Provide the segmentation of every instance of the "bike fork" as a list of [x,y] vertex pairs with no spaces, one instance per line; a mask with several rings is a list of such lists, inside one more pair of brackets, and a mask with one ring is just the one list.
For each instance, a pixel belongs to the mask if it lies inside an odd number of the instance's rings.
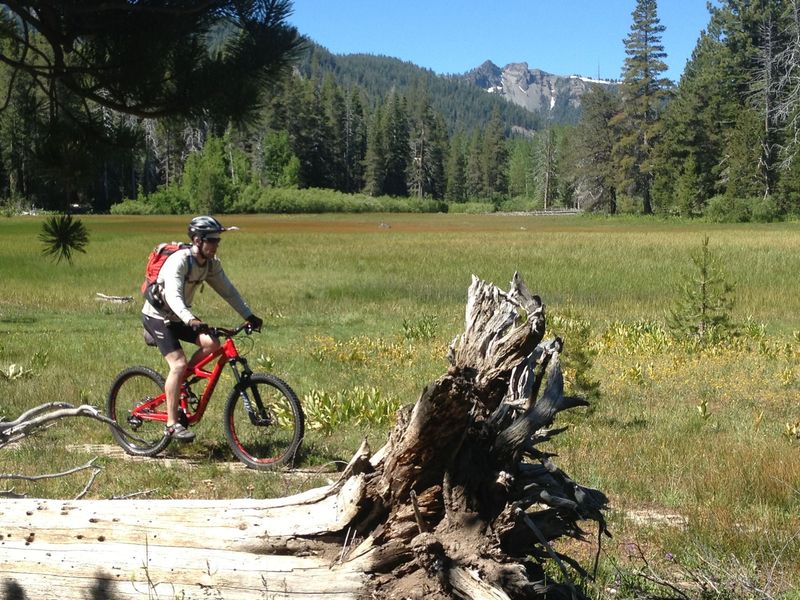
[[[241,374],[233,361],[230,362],[238,390],[246,411],[252,424],[257,426],[271,424],[271,420],[263,405],[262,401],[256,388],[252,388],[253,400],[247,392],[246,384],[249,380],[252,372],[245,362],[243,370]],[[255,406],[253,404],[254,400]]]

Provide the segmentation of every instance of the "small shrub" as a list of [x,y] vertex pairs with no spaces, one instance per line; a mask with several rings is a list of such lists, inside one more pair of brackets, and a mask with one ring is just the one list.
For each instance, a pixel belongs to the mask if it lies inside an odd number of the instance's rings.
[[524,196],[516,196],[500,203],[498,210],[502,212],[524,212],[538,210],[542,208],[541,203]]
[[766,325],[763,323],[755,321],[752,316],[748,316],[745,322],[741,325],[740,332],[743,336],[753,340],[762,340],[766,338]]
[[679,291],[679,295],[668,315],[668,326],[678,338],[695,338],[704,343],[714,342],[736,333],[736,329],[731,320],[731,312],[734,302],[734,286],[726,280],[717,260],[711,253],[708,246],[709,239],[706,235],[703,240],[700,252],[693,254],[691,258],[695,271],[687,275]]
[[50,362],[48,351],[36,350],[31,358],[31,365],[32,369],[37,371],[41,371],[45,370],[48,366]]
[[70,214],[50,217],[43,224],[39,239],[45,245],[41,253],[52,258],[59,262],[65,258],[71,265],[73,252],[86,252],[85,248],[88,244],[89,240],[88,230],[80,219],[74,219]]
[[495,212],[496,208],[493,203],[485,202],[469,202],[465,203],[449,203],[448,208],[449,213],[468,214],[483,214]]
[[125,199],[121,202],[111,206],[110,213],[121,215],[154,215],[185,214],[189,212],[189,202],[188,197],[184,190],[178,186],[165,186],[148,195],[144,195],[139,199]]
[[619,194],[617,197],[617,212],[620,214],[642,214],[642,204],[639,199],[625,194]]
[[748,222],[752,219],[751,208],[751,203],[746,199],[736,198],[732,198],[722,195],[718,195],[710,199],[706,207],[705,214],[706,218],[712,222],[727,223],[741,223]]
[[600,381],[593,378],[591,372],[597,351],[592,345],[592,330],[589,322],[572,316],[569,310],[563,315],[550,315],[550,328],[566,341],[562,357],[562,361],[565,378],[569,391],[586,399],[595,406],[594,402],[600,398]]
[[618,321],[610,323],[600,338],[599,344],[604,350],[619,354],[632,354],[637,353],[660,354],[675,346],[675,339],[659,322],[639,320],[631,323]]
[[436,315],[422,315],[419,319],[413,322],[405,319],[402,324],[404,338],[408,341],[425,340],[429,340],[434,339],[438,331],[438,324]]
[[752,206],[752,221],[755,222],[765,223],[777,221],[780,219],[781,210],[776,199],[772,196],[767,197],[754,200]]
[[310,352],[311,356],[321,362],[334,361],[342,363],[363,365],[379,359],[384,359],[394,362],[405,363],[413,358],[413,352],[403,344],[389,341],[379,338],[374,339],[364,336],[357,337],[344,341],[338,341],[330,337],[319,336],[314,338],[315,343]]
[[302,402],[309,428],[329,436],[342,425],[355,425],[360,427],[375,426],[389,426],[395,413],[400,407],[400,401],[383,394],[376,388],[364,388],[357,386],[351,389],[332,393],[316,388],[304,396]]
[[263,371],[272,372],[275,370],[275,364],[273,358],[269,356],[262,353],[255,360],[255,364],[259,370]]
[[231,206],[232,212],[286,214],[392,212],[411,212],[418,213],[441,212],[447,208],[435,200],[412,198],[372,197],[361,194],[349,194],[326,189],[267,188],[256,185],[250,185],[245,188]]

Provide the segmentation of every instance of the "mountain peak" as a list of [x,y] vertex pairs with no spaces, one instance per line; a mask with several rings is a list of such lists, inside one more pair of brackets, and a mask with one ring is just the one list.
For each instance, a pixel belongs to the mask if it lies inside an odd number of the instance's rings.
[[502,70],[490,60],[486,60],[479,66],[465,74],[463,77],[464,78],[487,91],[492,91],[495,86],[497,81],[502,77]]
[[533,112],[539,112],[555,117],[559,120],[574,120],[580,105],[580,99],[592,86],[609,82],[576,76],[564,76],[554,75],[537,68],[530,68],[527,62],[511,62],[501,69],[488,59],[478,67],[464,74],[461,78],[472,83],[488,92],[505,97],[508,101],[523,107]]

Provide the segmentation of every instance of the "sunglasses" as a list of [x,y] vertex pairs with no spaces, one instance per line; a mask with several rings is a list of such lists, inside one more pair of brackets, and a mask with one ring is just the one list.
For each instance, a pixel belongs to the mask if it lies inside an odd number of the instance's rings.
[[219,244],[221,240],[221,238],[206,238],[202,241],[204,241],[211,244]]

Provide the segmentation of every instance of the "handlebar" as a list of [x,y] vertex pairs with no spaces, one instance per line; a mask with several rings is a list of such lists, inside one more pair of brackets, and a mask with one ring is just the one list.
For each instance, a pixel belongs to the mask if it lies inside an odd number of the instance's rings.
[[255,331],[261,331],[259,330],[255,330],[250,323],[245,321],[244,323],[237,327],[232,329],[230,328],[208,326],[205,332],[216,337],[222,337],[231,338],[244,331],[246,335],[250,335]]

